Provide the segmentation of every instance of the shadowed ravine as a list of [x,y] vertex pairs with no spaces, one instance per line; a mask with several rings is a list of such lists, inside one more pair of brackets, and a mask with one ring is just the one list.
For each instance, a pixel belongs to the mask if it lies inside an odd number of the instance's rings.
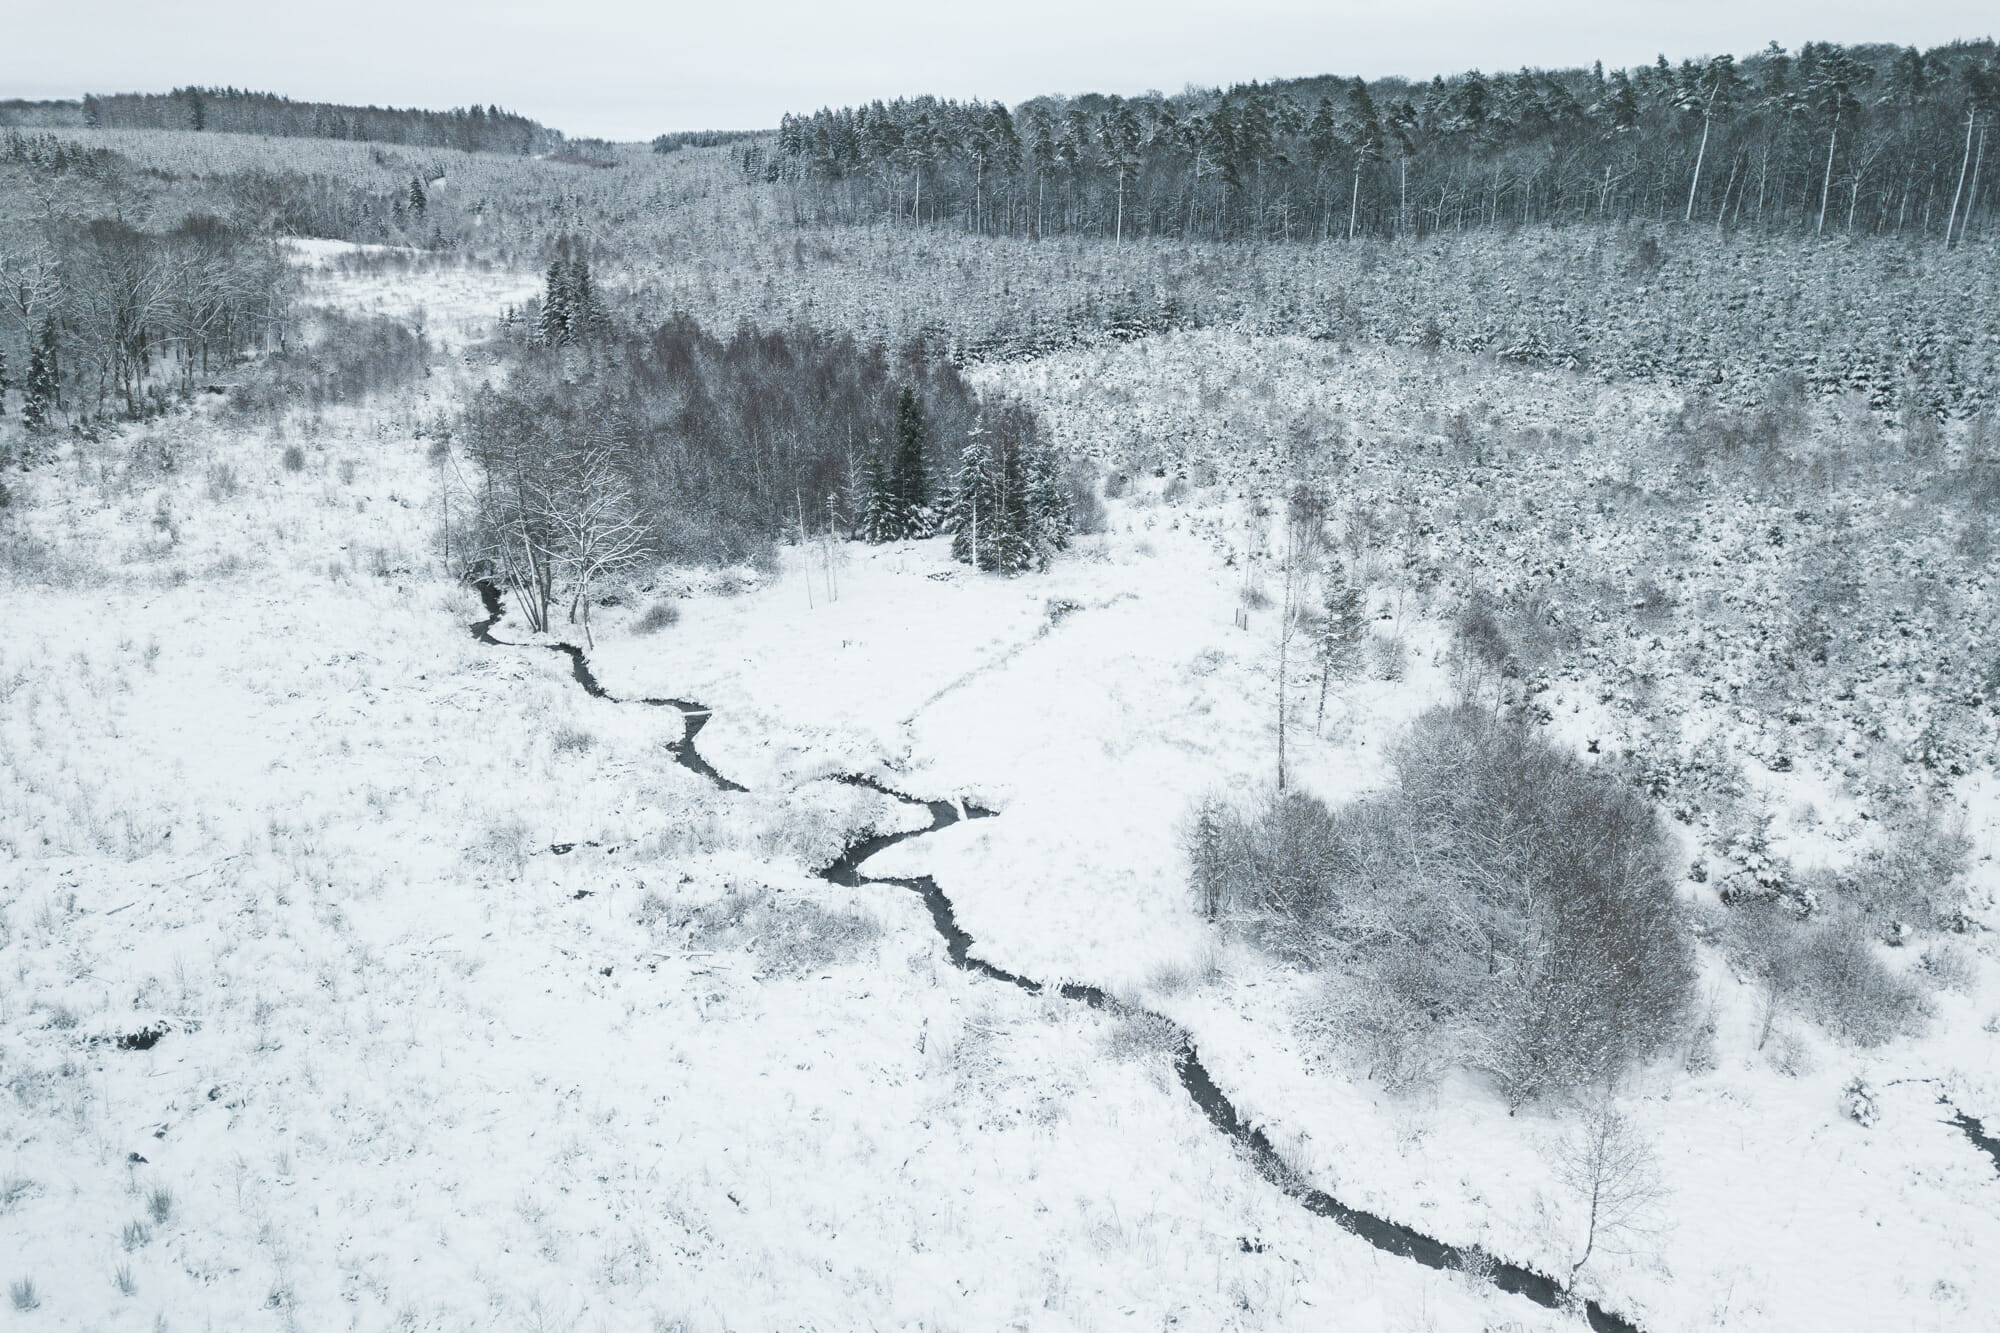
[[[927,827],[894,833],[866,833],[850,843],[819,875],[842,886],[890,885],[919,894],[954,967],[1037,995],[1047,991],[1118,1016],[1147,1018],[1174,1034],[1176,1071],[1182,1086],[1210,1123],[1242,1149],[1262,1176],[1314,1214],[1329,1219],[1376,1248],[1435,1269],[1481,1274],[1498,1289],[1555,1309],[1569,1304],[1572,1296],[1559,1282],[1541,1272],[1447,1244],[1413,1229],[1352,1207],[1304,1183],[1302,1175],[1284,1161],[1265,1133],[1242,1117],[1202,1063],[1190,1032],[1160,1014],[1121,1001],[1096,986],[1072,982],[1054,986],[1008,971],[972,954],[974,938],[959,925],[950,899],[932,877],[871,877],[860,872],[862,863],[890,846],[942,830],[966,818],[993,818],[998,812],[944,800],[927,800],[899,792],[866,775],[845,775],[837,779],[928,810],[932,820]],[[687,720],[686,736],[673,750],[678,763],[730,792],[748,791],[719,773],[695,751],[694,736],[713,714],[703,705],[672,699],[619,700],[603,689],[589,670],[583,650],[568,644],[516,644],[494,638],[489,631],[505,614],[499,591],[489,580],[475,582],[489,615],[469,628],[477,641],[494,646],[542,647],[568,656],[574,678],[591,697],[614,702],[677,707]],[[1640,1333],[1638,1327],[1591,1300],[1581,1303],[1590,1327],[1600,1333]]]

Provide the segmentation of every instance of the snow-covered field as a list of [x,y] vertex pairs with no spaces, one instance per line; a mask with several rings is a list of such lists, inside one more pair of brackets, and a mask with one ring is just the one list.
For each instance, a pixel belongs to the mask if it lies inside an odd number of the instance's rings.
[[[1159,1028],[954,970],[919,898],[892,885],[836,886],[817,875],[858,832],[910,828],[909,809],[833,779],[846,773],[1000,812],[880,852],[868,875],[935,875],[982,958],[1030,978],[1095,984],[1182,1023],[1223,1088],[1314,1187],[1453,1244],[1567,1273],[1583,1223],[1549,1167],[1567,1112],[1507,1107],[1470,1080],[1391,1096],[1307,1035],[1312,982],[1218,936],[1194,911],[1175,830],[1204,792],[1249,801],[1273,779],[1274,612],[1238,612],[1265,536],[1252,507],[1293,419],[1344,420],[1357,496],[1399,481],[1464,507],[1418,561],[1457,571],[1475,538],[1491,564],[1534,563],[1499,462],[1483,509],[1459,473],[1413,469],[1376,425],[1420,401],[1587,444],[1548,494],[1567,497],[1679,402],[1532,372],[1446,374],[1452,363],[1207,333],[982,372],[1041,405],[1066,445],[1114,462],[1149,453],[1107,525],[1044,573],[1003,580],[950,563],[942,542],[798,549],[746,591],[664,571],[650,595],[682,593],[676,626],[636,634],[641,598],[599,612],[591,669],[613,696],[691,698],[713,708],[700,753],[748,792],[724,793],[674,761],[678,713],[585,697],[554,653],[475,643],[478,597],[446,579],[436,541],[439,471],[414,433],[453,393],[287,421],[284,438],[193,413],[141,428],[22,477],[10,524],[31,523],[35,562],[10,591],[0,684],[0,1281],[31,1284],[23,1328],[1539,1329],[1568,1316],[1372,1249],[1261,1178],[1187,1099]],[[1658,1156],[1666,1189],[1650,1230],[1585,1268],[1581,1288],[1646,1329],[1974,1328],[2000,1303],[2000,1171],[1948,1123],[1937,1095],[2000,1126],[1990,741],[1960,735],[1968,772],[1931,790],[1968,811],[1981,930],[1967,938],[1975,985],[1939,992],[1926,1036],[1865,1052],[1789,1023],[1783,1069],[1757,1044],[1755,1000],[1715,955],[1703,959],[1718,1018],[1713,1070],[1648,1069],[1618,1095]],[[1404,641],[1404,673],[1337,684],[1323,723],[1294,729],[1292,779],[1332,801],[1381,783],[1384,751],[1409,717],[1453,697],[1446,582],[1406,590],[1373,552],[1375,635]],[[1625,648],[1586,641],[1598,657],[1547,684],[1551,734],[1616,755],[1643,750],[1667,713],[1690,748],[1729,714],[1729,745],[1770,730],[1754,699],[1702,701],[1692,667],[1637,698]],[[466,339],[533,279],[447,267],[377,280],[319,254],[314,300],[426,317]],[[1850,818],[1845,774],[1803,757],[1758,778],[1796,855],[1808,785],[1831,822]],[[1878,1089],[1881,1117],[1866,1129],[1841,1114],[1840,1088],[1859,1073]],[[1715,828],[1686,825],[1687,855],[1707,857],[1727,873]],[[1167,491],[1179,472],[1235,455],[1245,464]],[[1741,628],[1734,614],[1706,631],[1725,654]],[[1767,524],[1746,512],[1714,544]]]
[[[437,572],[433,466],[406,427],[430,409],[418,403],[289,423],[285,439],[197,416],[164,421],[34,473],[17,488],[16,513],[33,513],[38,575],[15,589],[0,663],[4,928],[0,928],[0,1254],[35,1326],[85,1328],[1321,1327],[1331,1311],[1355,1327],[1547,1325],[1547,1312],[1385,1257],[1300,1211],[1234,1156],[1174,1083],[1170,1051],[1145,1027],[985,983],[951,969],[916,897],[881,885],[842,890],[813,875],[856,829],[903,826],[907,812],[871,793],[752,763],[730,693],[703,744],[752,791],[725,796],[673,761],[677,714],[586,699],[553,655],[475,644],[478,599]],[[691,624],[749,611],[782,626],[783,583],[747,598],[696,599]],[[791,669],[811,687],[806,640]],[[707,674],[669,682],[698,697]]]
[[[971,794],[1004,813],[892,848],[868,864],[871,874],[934,874],[988,961],[1034,978],[1096,983],[1172,1017],[1194,1032],[1208,1068],[1299,1168],[1346,1203],[1543,1270],[1566,1272],[1582,1233],[1575,1201],[1553,1183],[1549,1162],[1568,1120],[1545,1111],[1511,1115],[1494,1091],[1462,1082],[1417,1097],[1388,1096],[1297,1034],[1294,1018],[1312,1004],[1311,980],[1217,943],[1188,894],[1175,827],[1204,791],[1249,792],[1271,780],[1274,653],[1255,614],[1248,633],[1234,628],[1235,578],[1204,540],[1161,522],[1159,509],[1113,504],[1115,530],[1048,574],[1004,582],[972,577],[933,547],[855,549],[838,570],[839,601],[807,607],[803,569],[747,598],[692,601],[670,641],[607,642],[594,661],[613,692],[688,691],[719,709],[702,738],[703,754],[756,787],[793,782],[889,754],[897,783],[922,794]],[[2000,1174],[1949,1122],[1936,1093],[1991,1118],[2000,1101],[1989,945],[1980,956],[1984,996],[1943,993],[1931,1037],[1878,1052],[1858,1052],[1796,1029],[1793,1074],[1779,1073],[1757,1049],[1754,996],[1712,959],[1703,985],[1719,1002],[1718,1068],[1693,1078],[1673,1063],[1633,1081],[1620,1101],[1659,1152],[1667,1189],[1656,1235],[1587,1269],[1584,1288],[1649,1329],[1840,1327],[1962,1328],[2000,1294],[1983,1253],[2000,1239]],[[1294,782],[1334,799],[1379,782],[1384,745],[1416,710],[1453,697],[1435,624],[1410,628],[1412,667],[1404,680],[1340,686],[1322,736],[1296,742]],[[1840,1088],[1857,1073],[1882,1089],[1883,1118],[1866,1130],[1841,1115]],[[1052,624],[1045,608],[1059,600],[1080,606]]]

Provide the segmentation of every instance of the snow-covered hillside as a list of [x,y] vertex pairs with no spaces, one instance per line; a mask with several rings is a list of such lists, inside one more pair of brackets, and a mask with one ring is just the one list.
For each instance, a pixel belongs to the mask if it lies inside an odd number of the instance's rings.
[[[22,1327],[1511,1329],[1559,1328],[1577,1317],[1497,1289],[1490,1259],[1566,1277],[1581,1253],[1586,1207],[1555,1170],[1580,1117],[1564,1103],[1515,1108],[1470,1075],[1392,1092],[1315,1026],[1317,980],[1204,921],[1188,888],[1180,827],[1205,794],[1249,805],[1275,780],[1277,507],[1303,468],[1332,494],[1338,549],[1368,593],[1372,669],[1292,715],[1290,780],[1331,803],[1381,787],[1394,739],[1423,710],[1470,694],[1657,795],[1691,867],[1685,898],[1719,911],[1721,889],[1851,864],[1896,828],[1960,819],[1970,844],[1965,931],[1882,954],[1931,1009],[1921,1033],[1865,1050],[1779,1014],[1704,941],[1705,1057],[1656,1061],[1613,1091],[1660,1170],[1649,1214],[1582,1268],[1576,1290],[1641,1329],[1971,1328],[2000,1303],[2000,1172],[1951,1115],[2000,1126],[1991,593],[1995,569],[1958,508],[1972,422],[1919,453],[1861,405],[1806,406],[1744,457],[1693,467],[1686,438],[1727,432],[1677,393],[1441,355],[1202,331],[980,370],[981,388],[1023,396],[1108,482],[1107,521],[1042,572],[1005,579],[951,561],[947,541],[791,545],[768,570],[648,570],[594,615],[586,692],[565,656],[483,605],[452,573],[439,537],[454,460],[432,425],[487,368],[470,350],[534,277],[459,264],[368,262],[322,246],[301,253],[308,305],[410,318],[453,353],[423,385],[369,404],[245,419],[211,399],[9,477],[10,626],[0,653],[0,1259]],[[1425,1268],[1299,1205],[1312,1191],[1452,1248],[1459,1272]],[[1469,672],[1453,628],[1477,596],[1534,610],[1507,621],[1514,671]],[[995,812],[887,846],[847,885],[821,874],[862,837],[921,829],[919,809],[880,790]],[[1191,1051],[1275,1156],[1253,1160],[1188,1093]],[[1771,623],[1815,579],[1824,624]],[[686,708],[710,710],[693,744],[733,791],[691,766]]]

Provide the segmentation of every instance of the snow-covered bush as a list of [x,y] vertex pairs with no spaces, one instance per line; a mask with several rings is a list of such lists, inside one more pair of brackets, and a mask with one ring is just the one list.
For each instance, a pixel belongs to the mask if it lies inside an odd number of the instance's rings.
[[[1062,470],[1062,485],[1067,495],[1072,531],[1077,535],[1088,535],[1104,531],[1106,526],[1106,509],[1098,494],[1095,469],[1081,460],[1071,460]],[[1108,479],[1105,488],[1109,495],[1110,484]]]
[[1863,1127],[1869,1127],[1875,1124],[1879,1118],[1880,1112],[1874,1088],[1863,1077],[1857,1074],[1844,1085],[1840,1094],[1840,1103],[1843,1114]]
[[651,635],[678,623],[680,616],[679,606],[671,598],[654,602],[633,624],[633,633],[643,635]]
[[767,892],[735,892],[685,911],[676,924],[688,947],[714,950],[747,949],[756,955],[762,972],[791,975],[807,973],[853,957],[872,945],[882,935],[881,923],[869,915],[827,906],[808,899],[781,898]]
[[1836,886],[1864,915],[1879,923],[1897,922],[1924,929],[1944,927],[1955,921],[1964,903],[1963,876],[1971,846],[1963,831],[1920,818],[1897,829],[1884,845],[1870,850],[1851,871],[1836,878]]
[[1883,964],[1857,915],[1837,907],[1804,921],[1784,903],[1767,901],[1744,901],[1731,909],[1720,937],[1731,962],[1754,981],[1764,995],[1767,1020],[1783,1009],[1793,1010],[1839,1036],[1862,1046],[1876,1045],[1919,1028],[1929,1010],[1919,990]]
[[1654,812],[1639,797],[1526,731],[1496,723],[1482,710],[1462,708],[1426,713],[1395,751],[1396,784],[1389,792],[1334,810],[1300,792],[1281,793],[1247,822],[1211,806],[1196,816],[1193,862],[1198,891],[1262,945],[1328,971],[1329,1023],[1387,1082],[1421,1082],[1451,1063],[1487,1069],[1517,1102],[1598,1080],[1678,1039],[1693,991],[1692,940],[1668,872],[1670,844]]
[[1949,941],[1939,941],[1927,947],[1921,956],[1919,966],[1926,979],[1939,988],[1969,994],[1977,987],[1978,975],[1977,963],[1968,949]]

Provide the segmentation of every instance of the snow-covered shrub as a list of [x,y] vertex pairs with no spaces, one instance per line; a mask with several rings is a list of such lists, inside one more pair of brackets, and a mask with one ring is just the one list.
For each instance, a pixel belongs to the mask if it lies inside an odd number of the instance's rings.
[[1712,1072],[1718,1065],[1716,1042],[1718,1029],[1715,1005],[1711,998],[1710,1004],[1692,1028],[1683,1062],[1683,1069],[1692,1076]]
[[315,312],[312,336],[256,361],[254,373],[231,387],[228,399],[231,410],[244,415],[270,413],[295,404],[318,408],[328,403],[359,402],[371,395],[406,385],[424,377],[432,350],[422,331],[393,315],[351,316],[327,309]]
[[1121,1061],[1144,1061],[1175,1054],[1183,1044],[1180,1033],[1171,1023],[1148,1014],[1134,1013],[1114,1022],[1105,1039],[1106,1052],[1114,1059]]
[[[1072,530],[1077,535],[1088,535],[1104,531],[1106,527],[1106,510],[1098,494],[1095,470],[1081,460],[1071,460],[1062,470],[1062,484],[1068,498]],[[1108,478],[1105,489],[1108,496],[1110,487]]]
[[1978,977],[1977,964],[1968,949],[1949,941],[1938,941],[1924,949],[1919,965],[1924,977],[1939,988],[1969,994],[1976,989]]
[[1221,975],[1220,959],[1212,946],[1203,945],[1192,957],[1164,962],[1152,972],[1146,981],[1146,989],[1153,994],[1174,995],[1208,983]]
[[589,751],[597,743],[594,734],[584,729],[565,724],[558,727],[551,735],[550,742],[551,750],[558,755],[580,755]]
[[1810,1047],[1794,1032],[1781,1029],[1772,1036],[1765,1051],[1766,1061],[1773,1070],[1789,1078],[1800,1078],[1812,1073],[1816,1066]]
[[1869,1127],[1875,1124],[1879,1118],[1880,1112],[1874,1088],[1858,1073],[1844,1085],[1840,1094],[1840,1102],[1842,1113],[1863,1127]]
[[519,817],[509,816],[499,820],[468,844],[466,854],[469,861],[512,875],[518,875],[527,861],[532,830]]
[[762,971],[775,974],[802,974],[853,958],[876,941],[883,931],[879,921],[861,912],[830,907],[809,899],[778,895],[763,891],[732,891],[722,897],[687,909],[672,921],[689,949],[746,950],[756,955]]
[[680,616],[678,604],[672,600],[661,600],[653,603],[634,623],[633,632],[640,635],[651,635],[678,623]]
[[1407,670],[1407,650],[1401,637],[1377,637],[1370,641],[1371,669],[1374,678],[1385,681],[1400,681]]
[[1694,978],[1691,937],[1668,871],[1671,842],[1644,800],[1529,732],[1497,723],[1479,709],[1462,708],[1426,713],[1395,750],[1396,785],[1388,792],[1333,810],[1304,793],[1280,793],[1253,820],[1235,823],[1227,812],[1197,815],[1212,849],[1193,857],[1198,888],[1211,881],[1222,911],[1262,945],[1329,971],[1324,1006],[1339,1016],[1331,1024],[1388,1082],[1420,1082],[1447,1064],[1468,1064],[1492,1072],[1517,1102],[1600,1079],[1680,1038]]
[[1972,845],[1963,831],[1926,819],[1909,823],[1895,830],[1884,845],[1868,852],[1852,870],[1836,878],[1835,888],[1868,917],[1879,922],[1900,922],[1924,929],[1937,929],[1951,922],[1964,904],[1962,878]]
[[1803,921],[1782,903],[1748,900],[1732,908],[1720,937],[1731,961],[1757,984],[1766,997],[1767,1013],[1790,1008],[1841,1037],[1863,1046],[1876,1045],[1920,1027],[1929,1010],[1918,989],[1883,963],[1857,915],[1836,909]]
[[1083,609],[1083,604],[1071,596],[1057,595],[1046,599],[1044,610],[1050,624],[1058,624],[1071,615]]

